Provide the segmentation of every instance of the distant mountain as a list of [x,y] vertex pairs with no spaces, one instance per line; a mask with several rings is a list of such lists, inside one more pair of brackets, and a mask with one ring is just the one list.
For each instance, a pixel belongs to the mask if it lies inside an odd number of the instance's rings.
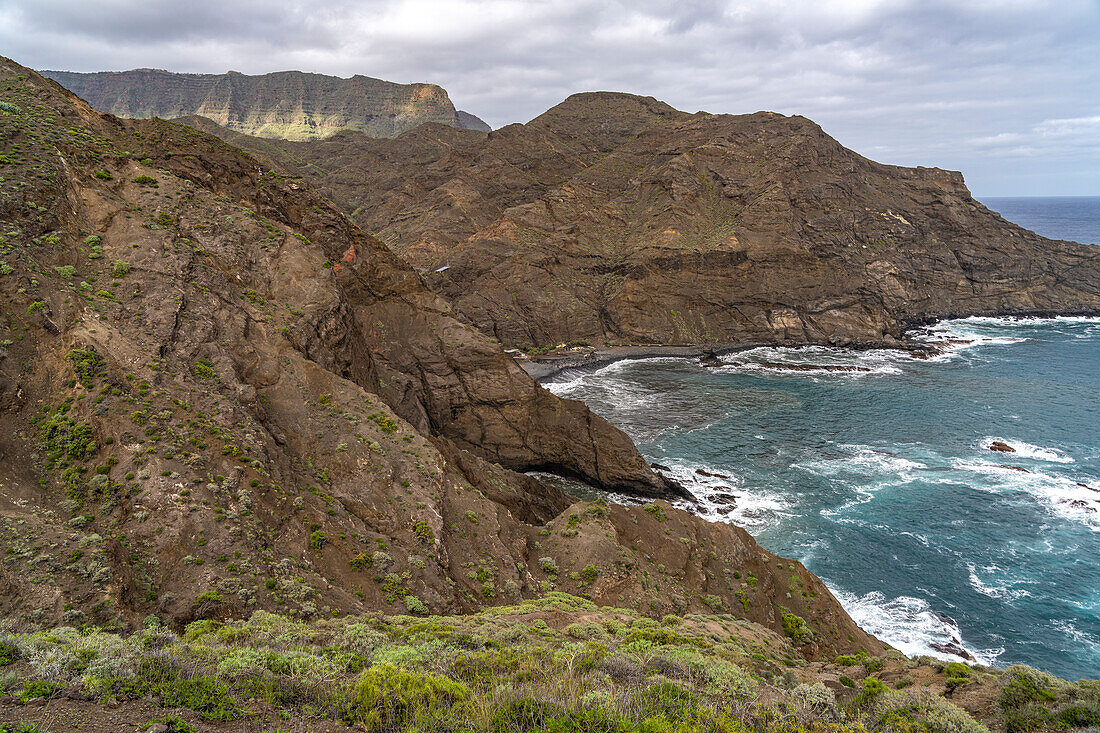
[[176,118],[189,115],[202,115],[231,130],[255,136],[301,141],[323,138],[344,130],[355,130],[373,137],[394,137],[427,121],[458,128],[488,131],[489,126],[471,113],[456,111],[446,91],[435,84],[400,84],[358,75],[346,79],[327,75],[290,71],[251,76],[232,71],[225,74],[182,74],[153,69],[139,69],[121,72],[80,73],[61,71],[40,72],[89,102],[95,109],[125,118]]
[[847,149],[807,118],[764,112],[742,115],[687,114],[654,99],[614,93],[576,94],[525,125],[508,125],[487,135],[430,124],[386,141],[348,132],[330,140],[301,143],[234,138],[229,143],[252,150],[282,172],[306,176],[361,225],[421,270],[428,284],[482,330],[508,345],[545,347],[567,342],[658,344],[892,344],[915,324],[952,316],[1100,312],[1100,248],[1046,239],[1011,223],[973,199],[959,172],[878,164]]

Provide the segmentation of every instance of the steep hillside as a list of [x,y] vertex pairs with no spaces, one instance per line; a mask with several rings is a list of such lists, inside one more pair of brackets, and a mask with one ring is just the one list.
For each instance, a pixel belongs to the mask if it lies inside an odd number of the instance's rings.
[[232,130],[266,138],[309,140],[327,137],[343,130],[357,130],[373,137],[392,137],[426,122],[484,131],[490,128],[470,113],[456,111],[445,90],[434,84],[399,84],[357,75],[346,79],[330,76],[291,71],[252,76],[231,72],[224,74],[181,74],[151,69],[139,69],[122,72],[79,73],[63,71],[41,72],[90,103],[93,108],[125,118],[175,118],[188,115],[203,115]]
[[652,99],[612,93],[577,94],[526,125],[511,125],[484,136],[430,124],[383,142],[347,134],[335,141],[256,148],[247,138],[234,140],[288,172],[296,172],[316,182],[360,224],[426,273],[427,283],[485,332],[510,345],[543,346],[572,341],[649,344],[758,343],[865,345],[892,343],[909,327],[936,318],[981,314],[1100,313],[1100,252],[1099,248],[1048,240],[1008,222],[973,199],[958,172],[880,165],[844,148],[809,120],[763,112],[740,116],[682,113]]
[[584,407],[544,391],[488,338],[458,319],[407,265],[306,187],[261,168],[254,159],[192,128],[159,120],[127,121],[101,115],[57,85],[5,59],[0,64],[0,530],[6,550],[0,569],[0,611],[11,624],[94,623],[124,630],[150,613],[177,624],[195,619],[241,617],[263,608],[308,617],[378,609],[418,614],[465,611],[565,590],[653,615],[707,608],[726,611],[782,633],[794,629],[802,654],[827,655],[859,649],[881,654],[882,645],[858,629],[820,581],[798,563],[774,557],[736,527],[708,524],[663,502],[631,507],[579,502],[515,470],[548,469],[578,475],[595,485],[643,497],[674,496],[678,488],[653,475],[627,437]]

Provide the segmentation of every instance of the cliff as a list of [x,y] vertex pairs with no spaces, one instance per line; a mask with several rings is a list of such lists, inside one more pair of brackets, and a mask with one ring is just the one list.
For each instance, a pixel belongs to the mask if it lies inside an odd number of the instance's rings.
[[63,71],[43,71],[43,75],[56,81],[90,103],[93,108],[125,118],[173,118],[200,114],[227,128],[259,137],[304,140],[323,138],[343,130],[357,130],[373,137],[392,137],[426,122],[486,131],[490,128],[470,113],[456,111],[445,90],[434,84],[398,84],[358,75],[345,79],[326,75],[289,71],[253,76],[232,72],[224,74],[183,74],[151,69],[140,69],[121,72],[80,73]]
[[384,142],[349,134],[328,143],[282,143],[257,153],[278,169],[311,179],[359,223],[425,273],[426,282],[482,330],[508,345],[545,347],[567,342],[655,344],[748,343],[871,345],[895,343],[911,327],[934,319],[972,315],[1100,313],[1100,248],[1050,240],[1008,222],[973,198],[958,173],[930,168],[906,168],[876,163],[848,150],[807,119],[764,112],[746,115],[686,114],[654,99],[609,92],[575,95],[525,125],[511,125],[486,135],[429,124]]

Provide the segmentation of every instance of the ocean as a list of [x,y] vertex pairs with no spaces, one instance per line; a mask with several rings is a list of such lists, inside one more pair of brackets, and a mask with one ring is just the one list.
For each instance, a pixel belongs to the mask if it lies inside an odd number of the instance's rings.
[[[582,400],[630,434],[648,459],[666,465],[700,499],[697,514],[746,527],[769,551],[798,559],[822,578],[861,626],[908,654],[971,659],[997,666],[1022,662],[1073,680],[1100,675],[1100,318],[1010,319],[972,318],[941,323],[920,333],[923,340],[951,342],[939,356],[922,360],[896,350],[854,351],[826,348],[759,348],[723,356],[720,366],[704,366],[692,359],[662,358],[620,361],[597,370],[564,372],[545,385],[557,394]],[[1100,243],[1100,197],[1085,199],[988,199],[985,203],[1008,218],[1050,237]],[[1013,454],[989,451],[993,440],[1010,444]],[[723,505],[717,494],[736,494],[735,506]]]

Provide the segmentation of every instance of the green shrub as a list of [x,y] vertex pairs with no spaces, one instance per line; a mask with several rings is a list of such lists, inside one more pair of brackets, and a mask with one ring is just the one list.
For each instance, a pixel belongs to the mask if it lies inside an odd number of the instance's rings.
[[784,633],[798,645],[808,644],[812,640],[814,636],[813,632],[801,617],[789,612],[782,613],[782,624]]
[[350,722],[359,724],[368,730],[399,730],[429,723],[438,713],[451,711],[453,706],[470,698],[469,688],[463,684],[442,676],[431,674],[419,674],[382,664],[372,666],[362,672],[350,691],[346,715]]
[[942,733],[989,733],[986,727],[969,716],[966,712],[939,696],[925,689],[913,693],[889,691],[882,693],[873,704],[870,712],[871,722],[870,729],[884,731]]
[[1018,708],[1034,702],[1050,702],[1056,699],[1055,690],[1058,684],[1057,680],[1050,675],[1022,665],[1014,665],[1005,670],[1001,678],[1001,688],[998,694],[997,702],[1004,709]]
[[87,423],[77,422],[66,415],[59,415],[39,424],[44,446],[51,460],[58,460],[66,456],[75,461],[85,461],[94,456],[98,448],[91,425]]
[[198,360],[193,364],[192,371],[193,374],[200,379],[208,380],[215,379],[217,375],[213,367],[213,363],[208,360]]
[[869,656],[864,654],[861,660],[861,663],[867,671],[871,673],[879,671],[883,668],[884,664],[883,660],[878,658]]
[[843,686],[851,688],[855,688],[855,681],[850,677],[845,675],[839,676],[839,681]]
[[434,538],[432,531],[426,521],[420,520],[414,524],[414,533],[418,541],[422,544],[429,545],[433,542]]
[[170,227],[174,222],[173,217],[169,214],[165,212],[159,212],[153,221],[158,225],[164,227]]
[[1030,703],[1004,711],[1004,722],[1007,733],[1025,733],[1046,727],[1054,718],[1051,712],[1038,703]]
[[63,687],[61,684],[42,680],[27,681],[18,696],[19,702],[26,704],[30,699],[42,698],[51,699],[57,695]]
[[559,705],[530,697],[526,696],[506,701],[494,710],[490,722],[491,730],[500,732],[541,730],[545,727],[548,720],[562,714],[563,710]]
[[92,349],[74,349],[69,352],[67,357],[72,364],[75,372],[80,382],[84,387],[89,389],[95,386],[95,378],[104,363],[103,359]]
[[383,433],[390,435],[394,434],[398,429],[398,423],[390,416],[380,412],[376,412],[367,417],[376,423]]
[[120,260],[116,260],[113,264],[112,277],[116,278],[121,278],[127,275],[131,268],[131,264],[126,261]]
[[223,721],[236,720],[242,717],[242,712],[239,708],[236,701],[230,694],[228,684],[215,678],[203,676],[192,679],[178,679],[169,684],[160,685],[159,690],[164,705],[168,707],[186,707],[198,713],[205,721]]
[[94,171],[94,178],[101,180],[111,180],[113,177],[109,170],[104,169]]
[[692,692],[679,684],[669,681],[653,684],[645,689],[640,696],[640,702],[644,715],[649,716],[662,715],[675,720],[681,720],[688,719],[696,706],[696,697]]
[[11,665],[21,658],[21,654],[18,645],[11,641],[4,639],[0,641],[0,667]]
[[132,182],[140,186],[154,187],[159,187],[159,182],[154,178],[148,175],[143,174],[133,179]]
[[863,680],[862,690],[855,699],[856,704],[863,706],[869,705],[874,702],[885,693],[887,689],[884,683],[877,678],[869,677]]
[[1089,707],[1082,705],[1070,705],[1062,710],[1057,714],[1057,718],[1064,726],[1076,728],[1095,727],[1100,726],[1100,708],[1095,706]]
[[313,551],[320,551],[327,540],[322,530],[314,530],[309,537],[309,548]]
[[11,114],[21,114],[22,112],[21,108],[13,104],[6,102],[0,101],[0,111]]

